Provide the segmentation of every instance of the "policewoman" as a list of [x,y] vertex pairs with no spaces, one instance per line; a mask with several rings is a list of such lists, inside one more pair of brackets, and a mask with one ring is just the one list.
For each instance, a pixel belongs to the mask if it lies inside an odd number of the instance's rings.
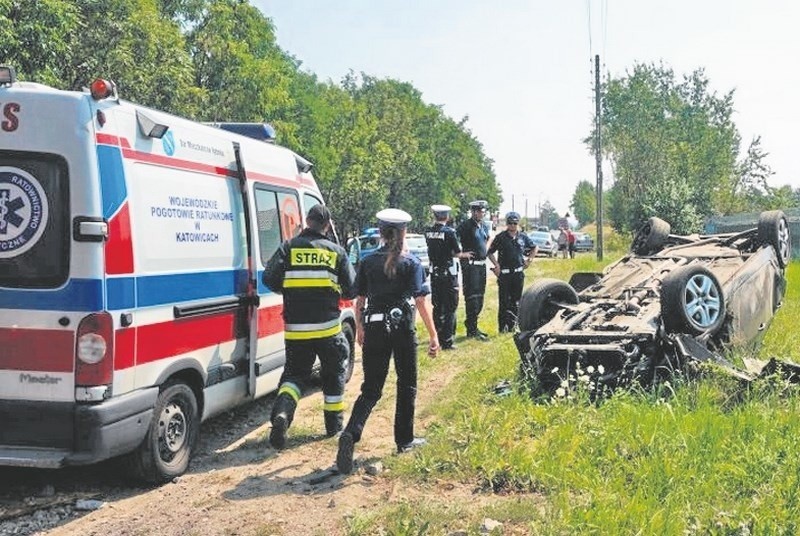
[[486,283],[487,246],[489,239],[489,231],[483,221],[484,214],[488,207],[488,203],[483,200],[476,200],[469,204],[471,217],[460,224],[457,229],[457,234],[464,254],[461,258],[462,275],[466,314],[465,324],[467,336],[476,338],[480,340],[488,340],[488,335],[478,329],[478,318],[483,306]]
[[331,213],[327,207],[319,204],[310,208],[306,218],[306,228],[296,237],[282,244],[267,263],[263,277],[263,283],[275,292],[283,293],[283,310],[286,357],[285,367],[280,379],[278,395],[272,408],[270,442],[275,449],[285,448],[287,432],[304,389],[303,381],[310,376],[316,357],[320,359],[322,387],[324,400],[323,409],[326,433],[330,437],[341,431],[343,422],[345,376],[349,357],[349,345],[341,330],[339,298],[352,299],[355,295],[355,273],[343,248],[326,238],[331,224]]
[[382,245],[377,251],[365,257],[359,265],[356,281],[357,342],[363,347],[362,358],[364,377],[360,394],[354,405],[347,425],[340,436],[336,462],[340,473],[352,473],[354,446],[361,438],[363,430],[370,413],[381,397],[392,355],[397,376],[397,386],[394,437],[398,452],[404,452],[424,443],[424,439],[414,437],[414,418],[417,387],[417,340],[415,326],[415,310],[419,312],[430,336],[428,351],[433,358],[440,347],[433,322],[425,300],[428,293],[424,271],[418,258],[404,251],[405,229],[412,216],[400,209],[386,209],[377,213]]
[[498,284],[498,332],[513,332],[517,321],[519,305],[524,283],[524,269],[528,267],[538,250],[536,245],[529,236],[519,230],[520,214],[512,211],[506,214],[506,229],[495,236],[488,251],[488,257],[493,266],[492,271],[497,276]]
[[454,229],[447,224],[451,208],[446,205],[431,205],[435,220],[434,224],[426,228],[424,234],[427,244],[431,270],[430,281],[434,323],[442,350],[450,350],[455,348],[454,343],[456,324],[456,312],[459,300],[458,264],[454,259],[462,257],[461,249]]

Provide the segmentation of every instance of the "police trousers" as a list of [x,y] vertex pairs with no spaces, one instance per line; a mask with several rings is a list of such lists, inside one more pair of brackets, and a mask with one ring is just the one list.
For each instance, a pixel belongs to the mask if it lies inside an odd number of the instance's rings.
[[478,261],[482,264],[473,264],[469,261],[461,260],[462,269],[463,291],[465,302],[466,315],[465,324],[467,335],[475,335],[478,331],[478,317],[483,307],[484,297],[486,285],[486,261]]
[[440,273],[434,271],[431,275],[431,284],[433,313],[433,318],[438,338],[442,348],[447,348],[453,345],[456,327],[456,312],[459,300],[457,276],[453,275],[447,271]]
[[416,332],[413,326],[389,330],[383,322],[372,322],[365,325],[362,359],[364,378],[361,388],[361,392],[355,403],[345,431],[351,433],[355,443],[360,440],[367,420],[373,409],[382,396],[382,392],[388,373],[390,360],[393,355],[397,381],[397,390],[394,425],[394,437],[396,445],[406,445],[414,439],[414,419],[417,388],[417,341]]
[[498,315],[498,328],[499,332],[513,332],[518,318],[519,302],[521,298],[524,282],[524,273],[521,271],[509,273],[501,273],[498,277],[498,298],[499,302]]
[[323,406],[326,431],[327,435],[333,435],[341,430],[343,421],[345,377],[349,359],[349,345],[343,332],[333,336],[319,339],[285,341],[286,355],[285,367],[280,380],[278,395],[272,409],[271,420],[279,413],[285,413],[288,424],[291,424],[299,399],[302,395],[316,359],[318,356],[320,361],[320,372],[324,402]]

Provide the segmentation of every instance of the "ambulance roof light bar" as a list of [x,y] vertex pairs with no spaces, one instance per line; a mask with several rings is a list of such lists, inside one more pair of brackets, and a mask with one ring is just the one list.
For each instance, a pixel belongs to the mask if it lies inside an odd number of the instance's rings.
[[10,66],[2,65],[0,68],[0,86],[5,86],[13,84],[17,81],[15,69]]

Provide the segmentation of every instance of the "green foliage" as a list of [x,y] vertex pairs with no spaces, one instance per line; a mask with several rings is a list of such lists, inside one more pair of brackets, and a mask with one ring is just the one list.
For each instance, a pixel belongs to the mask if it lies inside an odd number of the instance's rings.
[[456,122],[445,115],[440,107],[424,103],[420,92],[409,83],[350,73],[340,85],[318,81],[317,77],[300,69],[300,63],[277,46],[274,24],[246,0],[0,0],[0,57],[17,67],[20,77],[66,89],[80,89],[99,76],[116,81],[122,98],[203,121],[271,122],[276,128],[280,142],[315,163],[314,173],[344,236],[372,224],[375,212],[387,206],[401,207],[412,214],[417,229],[429,222],[431,203],[446,203],[454,207],[456,218],[465,211],[467,200],[485,198],[495,208],[502,202],[492,163],[466,125],[466,118]]
[[578,183],[572,197],[570,205],[576,218],[581,226],[595,221],[597,202],[595,185],[588,181],[584,180]]
[[752,177],[763,171],[757,152],[744,164],[737,164],[740,136],[732,120],[733,108],[733,91],[720,96],[709,90],[709,82],[701,68],[678,81],[672,70],[662,65],[637,64],[623,77],[609,80],[605,83],[602,113],[604,147],[614,165],[616,174],[615,195],[608,209],[615,229],[631,231],[650,216],[657,215],[670,222],[676,233],[698,232],[705,217],[723,210],[744,170]]

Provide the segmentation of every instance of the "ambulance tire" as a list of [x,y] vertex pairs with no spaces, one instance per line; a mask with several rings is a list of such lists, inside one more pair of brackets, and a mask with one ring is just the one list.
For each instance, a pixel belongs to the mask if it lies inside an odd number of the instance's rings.
[[128,456],[131,471],[136,478],[152,483],[163,483],[168,482],[181,475],[187,470],[190,458],[199,437],[200,420],[197,401],[193,390],[186,384],[180,381],[171,381],[164,385],[157,399],[148,433],[139,448]]
[[349,351],[349,355],[348,362],[345,374],[345,383],[349,382],[354,372],[355,357],[356,343],[354,329],[349,322],[342,322],[342,331],[348,343]]

